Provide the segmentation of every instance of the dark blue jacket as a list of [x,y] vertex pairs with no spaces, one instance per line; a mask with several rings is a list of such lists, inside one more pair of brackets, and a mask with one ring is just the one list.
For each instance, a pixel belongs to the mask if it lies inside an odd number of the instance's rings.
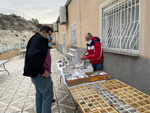
[[32,36],[27,45],[27,49],[25,59],[24,73],[23,74],[24,76],[35,77],[39,74],[43,74],[45,71],[44,67],[43,66],[43,65],[45,61],[48,50],[48,39],[45,38],[38,33],[37,33],[33,36]]

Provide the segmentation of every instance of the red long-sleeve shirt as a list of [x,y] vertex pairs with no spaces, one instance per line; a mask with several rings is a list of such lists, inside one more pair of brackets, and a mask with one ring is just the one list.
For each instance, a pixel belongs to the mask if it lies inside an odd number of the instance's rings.
[[[93,39],[90,45],[87,45],[87,52],[83,55],[86,55],[92,64],[97,64],[101,63],[104,59],[104,56],[102,48],[102,44],[98,41],[96,41],[97,39],[97,37],[93,37]],[[94,42],[95,40],[95,44]]]

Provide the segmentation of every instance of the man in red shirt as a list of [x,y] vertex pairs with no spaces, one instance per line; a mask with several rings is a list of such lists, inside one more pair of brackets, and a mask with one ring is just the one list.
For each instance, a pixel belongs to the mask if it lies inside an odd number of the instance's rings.
[[87,51],[81,58],[81,60],[84,60],[89,59],[93,67],[94,71],[99,71],[103,70],[104,55],[103,53],[102,46],[101,41],[100,43],[100,38],[96,37],[93,37],[91,33],[87,33],[85,37],[85,38],[87,42]]

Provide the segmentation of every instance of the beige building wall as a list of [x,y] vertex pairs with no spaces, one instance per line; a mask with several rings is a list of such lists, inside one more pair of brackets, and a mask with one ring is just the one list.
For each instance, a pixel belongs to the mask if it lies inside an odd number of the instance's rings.
[[61,25],[59,24],[58,26],[59,32],[57,32],[57,37],[58,35],[57,39],[58,37],[58,44],[62,44],[63,43],[62,40],[62,33],[65,32],[66,32],[66,25]]
[[141,0],[140,3],[140,29],[139,34],[140,32],[139,39],[139,52],[140,56],[146,58],[150,58],[150,39],[149,35],[150,37],[150,31],[149,33],[150,29],[150,11],[149,13],[150,9],[150,0]]
[[[85,33],[90,32],[94,35],[92,36],[99,36],[100,38],[99,32],[100,34],[100,21],[99,8],[100,4],[107,0],[72,0],[68,7],[68,24],[64,25],[59,25],[58,39],[58,44],[62,44],[62,33],[65,32],[66,32],[66,44],[67,46],[71,46],[70,43],[70,27],[71,25],[76,23],[77,27],[77,47],[82,48],[86,48]],[[143,57],[150,58],[150,11],[150,0],[140,0],[140,28],[139,47],[140,56]]]
[[81,2],[81,20],[82,20],[81,24],[82,28],[81,31],[82,31],[81,35],[82,39],[81,42],[82,40],[82,46],[80,47],[85,48],[86,46],[86,42],[84,36],[85,38],[85,33],[90,32],[94,35],[92,36],[99,36],[99,29],[100,31],[99,26],[99,7],[100,3],[104,1],[105,0],[80,0]]
[[[77,26],[77,41],[79,41],[80,34],[79,36],[80,32],[79,34],[80,30],[80,26],[79,15],[79,11],[78,7],[79,9],[79,4],[78,0],[73,0],[68,7],[68,23],[66,24],[62,24],[64,25],[59,24],[58,27],[59,31],[55,33],[58,35],[58,44],[62,44],[62,35],[65,31],[66,35],[66,45],[69,46],[71,45],[70,40],[70,29],[71,25],[76,24]],[[78,42],[77,43],[78,45],[76,46],[80,46]]]
[[[58,42],[59,44],[63,44],[62,43],[61,39],[60,39],[63,32],[66,32],[67,45],[70,46],[70,29],[71,25],[76,24],[77,26],[77,47],[84,48],[86,47],[85,34],[85,33],[90,32],[95,36],[99,36],[99,4],[105,0],[72,0],[68,7],[68,24],[64,25],[60,25],[59,23],[59,30],[58,34],[60,40]],[[66,28],[64,27],[65,25],[66,27]]]
[[70,31],[72,29],[70,29],[72,25],[76,24],[77,26],[77,47],[81,46],[79,45],[80,35],[80,16],[79,11],[80,13],[79,4],[79,0],[71,0],[73,1],[69,4],[68,9],[68,17],[67,32],[67,45],[71,45],[70,40],[70,34],[71,36]]

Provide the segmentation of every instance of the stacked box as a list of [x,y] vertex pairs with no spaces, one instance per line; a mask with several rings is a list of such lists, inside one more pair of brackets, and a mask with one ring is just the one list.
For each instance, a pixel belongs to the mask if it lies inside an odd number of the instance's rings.
[[94,72],[90,72],[84,73],[89,76],[90,80],[90,82],[97,81],[105,80],[110,79],[110,74],[106,73],[108,72],[100,71],[96,71]]
[[87,75],[83,74],[78,74],[80,75],[76,75],[65,77],[67,85],[70,86],[72,86],[84,83],[88,83],[89,81],[89,77]]
[[75,74],[76,73],[75,68],[75,66],[69,66],[67,67],[63,67],[62,70],[64,75],[71,74]]
[[76,71],[79,73],[92,72],[93,72],[93,69],[91,65],[87,66],[84,66],[76,67]]

